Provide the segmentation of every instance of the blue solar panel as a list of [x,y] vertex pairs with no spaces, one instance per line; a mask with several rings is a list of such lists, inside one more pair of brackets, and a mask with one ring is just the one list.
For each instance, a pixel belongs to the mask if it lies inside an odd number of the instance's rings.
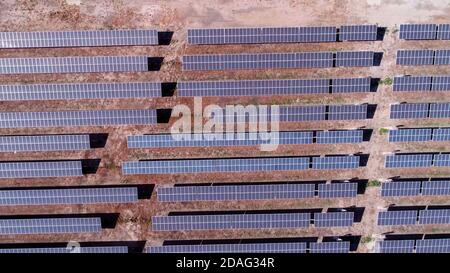
[[195,215],[173,216],[152,216],[152,231],[175,231],[204,230],[227,229],[276,229],[299,228],[305,228],[309,226],[310,220],[310,213],[279,213],[275,214],[234,214],[212,215]]
[[415,240],[389,240],[387,241],[382,241],[378,242],[378,252],[383,253],[413,253],[414,251],[414,246]]
[[0,219],[0,234],[3,235],[26,234],[41,234],[64,233],[73,233],[96,232],[100,232],[102,227],[101,224],[101,218],[97,217],[93,217],[89,218],[46,218],[24,219]]
[[316,243],[314,242],[310,243],[310,253],[348,253],[350,250],[350,242],[346,241],[342,241],[344,242],[326,242]]
[[44,247],[28,248],[8,248],[0,249],[0,253],[29,254],[45,254],[54,253],[58,254],[73,253],[128,253],[128,246],[98,246],[96,247],[81,247],[75,250],[69,248],[63,247],[48,247],[42,248]]
[[427,103],[404,103],[400,104],[397,104],[391,105],[390,118],[393,119],[399,119],[420,118],[427,118],[428,116],[428,112],[429,104]]
[[403,182],[397,181],[395,182],[383,183],[382,185],[381,196],[384,197],[388,197],[409,196],[416,196],[420,195],[421,183],[420,181],[407,181]]
[[330,198],[351,197],[356,197],[357,195],[358,187],[358,183],[345,182],[343,183],[319,184],[318,187],[318,194],[319,198]]
[[361,130],[350,130],[348,131],[318,131],[316,135],[316,142],[322,144],[328,144],[349,143],[361,143],[363,140],[363,131]]
[[44,162],[39,162],[0,162],[0,178],[26,178],[49,177],[81,176],[83,175],[82,170],[82,166],[81,161],[66,161]]
[[315,169],[322,170],[345,169],[354,169],[359,167],[360,161],[360,157],[358,156],[329,156],[325,157],[313,157],[312,164],[312,168]]
[[385,165],[386,168],[412,168],[427,167],[431,167],[433,159],[433,154],[398,154],[394,155],[390,155],[386,156]]
[[450,141],[450,128],[440,128],[438,129],[433,129],[433,133],[432,138],[433,141]]
[[437,35],[437,39],[442,40],[450,40],[450,24],[441,24],[438,26]]
[[416,224],[417,220],[417,211],[415,210],[411,210],[407,211],[387,211],[379,212],[378,217],[378,225],[412,225]]
[[174,245],[154,246],[146,248],[146,253],[306,253],[306,243],[302,242],[296,242],[294,243],[257,243],[251,244],[247,243],[243,244],[212,244],[190,245]]
[[398,50],[397,53],[397,57],[396,64],[399,65],[433,65],[434,61],[434,50]]
[[389,133],[389,142],[416,142],[431,141],[432,131],[432,129],[402,129],[398,130],[390,130]]
[[442,180],[440,181],[424,181],[422,184],[422,195],[431,195],[435,196],[444,195],[450,195],[450,181]]
[[434,76],[433,79],[431,89],[433,91],[450,91],[450,76]]
[[365,104],[361,105],[330,105],[329,108],[328,120],[355,120],[366,119],[367,117],[367,106],[368,105]]
[[416,243],[416,253],[450,253],[450,239],[426,239],[422,240],[417,240]]
[[[393,91],[429,91],[431,90],[432,82],[432,78],[434,77],[428,76],[406,76],[401,77],[394,77],[393,86]],[[433,78],[433,82],[434,84],[434,80]]]
[[419,211],[419,224],[450,224],[450,210],[448,209],[438,209],[436,210],[423,210]]
[[373,41],[377,40],[377,32],[378,28],[377,25],[350,25],[346,26],[341,26],[339,30],[339,40],[342,41]]
[[332,93],[347,93],[366,92],[370,92],[371,90],[371,80],[370,76],[365,78],[342,78],[332,79]]
[[289,199],[310,198],[314,197],[315,184],[271,184],[263,185],[241,185],[219,186],[184,186],[176,187],[158,188],[157,195],[158,201],[166,202],[206,201],[237,200],[250,200],[273,199]]
[[432,40],[436,39],[437,24],[401,24],[400,27],[399,37],[400,39],[411,40]]
[[449,118],[450,116],[450,103],[431,103],[430,106],[430,110],[429,117],[432,118]]
[[252,172],[273,171],[304,170],[309,167],[309,158],[305,157],[289,157],[285,158],[253,158],[231,159],[216,159],[171,160],[124,162],[122,166],[123,175],[144,174],[165,174],[184,173],[237,172]]
[[437,65],[450,65],[450,50],[437,50],[435,51],[435,55],[434,64]]
[[314,213],[314,223],[315,227],[321,228],[322,227],[345,227],[352,226],[354,219],[354,213],[352,212],[328,212],[326,213]]
[[446,167],[450,166],[450,154],[437,154],[433,156],[435,157],[434,158],[433,165],[437,167]]
[[37,151],[53,151],[76,150],[85,150],[90,149],[90,139],[89,135],[46,135],[44,136],[0,136],[0,152],[14,152]]
[[21,85],[0,85],[0,100],[9,101],[42,100],[66,100],[89,99],[105,99],[128,98],[141,98],[162,97],[161,84],[159,83],[147,82],[131,82],[129,83],[80,83],[58,84],[43,84]]
[[336,67],[366,67],[373,66],[374,64],[374,52],[372,51],[350,51],[348,52],[337,52],[336,55]]

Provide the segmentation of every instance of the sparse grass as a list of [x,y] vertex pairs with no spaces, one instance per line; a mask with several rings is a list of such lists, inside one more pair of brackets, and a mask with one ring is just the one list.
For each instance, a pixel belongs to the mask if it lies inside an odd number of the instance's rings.
[[379,187],[381,186],[381,182],[378,180],[372,180],[368,182],[367,187]]
[[380,128],[379,131],[380,136],[381,135],[385,135],[389,133],[389,129],[385,128]]
[[388,77],[389,78],[386,78],[382,80],[379,81],[380,85],[392,85],[393,81],[392,78]]
[[361,243],[365,244],[369,243],[373,241],[373,238],[370,236],[365,236],[361,238]]

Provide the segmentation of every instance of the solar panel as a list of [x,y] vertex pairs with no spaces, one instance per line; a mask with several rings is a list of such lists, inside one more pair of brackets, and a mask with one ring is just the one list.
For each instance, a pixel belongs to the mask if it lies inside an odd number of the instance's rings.
[[350,197],[356,197],[357,195],[358,187],[358,183],[344,182],[346,183],[344,183],[319,184],[318,187],[318,194],[319,198],[329,198]]
[[440,181],[424,181],[422,184],[422,195],[429,195],[433,196],[444,195],[450,195],[450,181],[447,181],[444,180]]
[[281,157],[277,158],[253,158],[231,159],[203,159],[181,160],[165,160],[124,162],[122,166],[123,175],[144,174],[163,174],[186,173],[194,173],[229,172],[250,172],[273,171],[304,170],[309,167],[309,158],[305,157],[288,157],[284,158]]
[[123,125],[137,125],[152,124],[157,122],[156,115],[156,110],[81,110],[79,111],[43,112],[0,112],[0,128],[27,128],[77,126],[100,126]]
[[448,209],[438,209],[436,210],[423,210],[419,211],[419,224],[450,224],[450,210]]
[[431,89],[432,81],[432,77],[430,76],[404,76],[402,77],[394,77],[393,86],[393,91],[430,91]]
[[431,141],[432,131],[432,129],[402,129],[398,130],[390,130],[389,133],[389,142],[414,142]]
[[393,155],[388,155],[386,156],[385,165],[386,168],[412,168],[427,167],[431,167],[433,158],[433,154],[397,154]]
[[336,42],[336,27],[265,27],[263,28],[237,28],[215,29],[188,29],[188,44],[195,44],[204,45],[211,44],[247,44],[270,43],[295,43],[318,42]]
[[433,141],[450,141],[450,128],[440,128],[438,129],[433,129],[433,133],[432,138]]
[[81,161],[65,161],[43,162],[39,162],[0,162],[0,178],[22,178],[45,177],[56,177],[83,176]]
[[366,92],[370,92],[371,90],[371,80],[370,76],[365,78],[342,78],[332,79],[332,93],[347,93]]
[[416,243],[416,253],[450,253],[450,239],[426,239],[422,240],[417,240]]
[[212,215],[194,215],[172,216],[152,216],[152,231],[174,231],[205,230],[228,229],[270,229],[305,228],[309,226],[310,218],[310,213],[278,213],[274,214],[234,214]]
[[438,24],[437,35],[437,39],[442,40],[449,40],[450,38],[450,24],[440,24],[439,26]]
[[101,232],[101,217],[92,217],[90,218],[46,218],[24,219],[0,219],[0,234],[3,235],[26,234],[42,234],[65,233],[74,233],[97,232]]
[[430,103],[430,110],[429,117],[432,118],[449,118],[450,116],[450,103]]
[[106,99],[129,98],[141,98],[160,97],[162,96],[161,85],[160,83],[148,82],[131,82],[129,83],[80,83],[58,84],[43,84],[21,85],[0,85],[0,100],[7,101],[41,100],[66,100],[89,99]]
[[312,94],[329,93],[329,79],[278,79],[276,80],[246,80],[224,81],[182,81],[177,83],[177,95],[181,97],[202,96],[200,97],[211,96],[257,96],[280,95]]
[[428,112],[429,104],[427,103],[404,103],[400,104],[397,104],[391,105],[390,118],[393,119],[398,119],[419,118],[427,118],[428,116]]
[[450,65],[450,50],[437,50],[435,51],[435,55],[434,64],[437,65]]
[[437,167],[449,167],[450,165],[450,154],[437,154],[433,156],[435,157],[434,158],[433,165]]
[[44,136],[0,136],[0,152],[11,152],[34,151],[53,151],[76,150],[85,150],[90,149],[90,139],[89,135],[46,135]]
[[157,246],[147,247],[146,250],[147,253],[306,253],[306,243],[302,242],[293,242],[291,243],[261,243],[247,244],[249,243],[241,244],[213,244],[191,245],[171,245]]
[[297,68],[325,68],[333,66],[333,52],[295,52],[293,53],[265,53],[247,54],[197,55],[183,56],[183,70],[219,70],[254,69]]
[[78,188],[44,189],[30,189],[8,190],[0,190],[0,206],[5,205],[9,206],[14,205],[40,205],[63,204],[89,204],[112,203],[130,203],[138,200],[138,192],[136,187],[113,187],[109,188]]
[[339,30],[339,40],[342,41],[373,41],[377,40],[377,29],[378,29],[377,25],[350,25],[346,26],[341,26]]
[[174,134],[152,135],[146,135],[128,136],[128,148],[151,148],[174,147],[203,147],[226,146],[236,146],[257,145],[274,143],[283,144],[311,144],[313,140],[313,132],[309,131],[310,132],[277,132],[272,136],[268,135],[269,139],[265,139],[260,135],[264,133],[238,133],[224,134],[220,133],[202,134]]
[[314,242],[310,243],[310,253],[348,253],[350,250],[350,242],[346,241],[341,241],[343,242],[324,242],[318,243]]
[[235,200],[251,200],[274,199],[289,199],[310,198],[314,197],[315,184],[268,184],[266,185],[241,185],[219,186],[191,186],[169,187],[164,187],[158,188],[158,201],[163,202],[177,202],[200,201],[212,201]]
[[349,130],[347,131],[318,131],[316,134],[316,143],[323,144],[329,144],[350,143],[361,143],[363,140],[363,131],[361,130]]
[[400,27],[400,31],[399,35],[400,39],[411,40],[432,40],[436,39],[437,24],[401,24]]
[[0,32],[0,48],[43,48],[66,47],[79,47],[102,46],[116,46],[139,45],[158,45],[158,34],[157,30],[141,29],[123,29],[121,30],[92,30],[70,31],[55,31],[33,32]]
[[433,79],[431,89],[433,91],[450,91],[450,76],[434,76]]
[[325,120],[326,114],[326,105],[314,105],[312,106],[283,106],[279,108],[280,120],[282,122],[291,122],[306,121],[321,120]]
[[415,210],[410,210],[406,211],[385,211],[379,212],[378,217],[378,224],[379,226],[384,225],[412,225],[416,224],[417,218],[417,211]]
[[313,157],[312,160],[312,169],[323,170],[346,169],[351,169],[358,168],[360,163],[360,157],[358,156],[328,156],[326,157]]
[[336,55],[336,67],[366,67],[373,66],[374,64],[374,52],[372,51],[350,51],[348,52],[337,52]]
[[365,104],[361,105],[330,105],[329,108],[328,120],[355,120],[366,119],[367,117],[367,106],[368,105]]
[[378,251],[381,253],[413,253],[415,240],[389,240],[387,241],[379,241],[378,244]]
[[434,57],[434,50],[399,50],[398,49],[397,54],[396,64],[399,65],[433,65]]
[[78,56],[76,57],[57,57],[35,58],[0,58],[0,74],[16,74],[39,73],[80,73],[103,72],[117,72],[148,71],[148,56]]
[[382,197],[388,197],[409,196],[416,196],[420,195],[421,183],[420,181],[409,181],[405,182],[395,181],[397,182],[382,183],[382,187],[381,194]]
[[63,247],[48,247],[42,248],[44,247],[28,248],[8,248],[0,249],[0,253],[28,254],[27,253],[33,254],[42,253],[40,254],[53,253],[62,254],[67,253],[128,253],[128,246],[98,246],[96,247],[81,247],[75,251],[80,251],[78,252],[74,252],[74,250]]
[[321,228],[322,227],[345,227],[352,226],[354,219],[354,213],[352,212],[328,212],[326,213],[314,213],[314,223],[315,227]]

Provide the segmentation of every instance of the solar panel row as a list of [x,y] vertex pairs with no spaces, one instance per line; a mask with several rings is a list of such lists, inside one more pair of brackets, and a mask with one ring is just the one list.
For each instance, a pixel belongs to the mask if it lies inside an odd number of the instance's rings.
[[44,234],[65,233],[100,232],[101,228],[101,218],[97,217],[92,217],[88,218],[45,218],[23,219],[0,219],[0,235],[33,234]]
[[70,253],[128,253],[128,247],[124,246],[98,246],[96,247],[81,247],[77,249],[71,249],[64,247],[37,247],[33,248],[29,247],[30,248],[0,248],[0,253],[4,254],[8,253],[21,254],[39,254],[37,253],[43,254],[50,253],[54,254],[55,253],[59,254]]
[[26,178],[49,177],[55,177],[78,176],[83,176],[82,165],[81,161],[69,161],[39,162],[35,162],[0,162],[0,178]]
[[450,76],[404,76],[402,77],[394,77],[393,87],[393,91],[409,91],[407,92],[416,91],[450,91]]
[[432,153],[427,154],[423,153],[424,154],[400,154],[388,155],[386,156],[385,165],[386,168],[413,168],[430,167],[434,166],[435,167],[446,167],[450,166],[450,154],[430,154]]
[[394,119],[419,118],[450,118],[450,103],[402,103],[400,104],[391,105],[390,119]]
[[450,50],[446,49],[441,50],[397,50],[397,65],[413,66],[428,65],[450,65]]
[[417,129],[406,129],[390,130],[389,135],[389,142],[405,142],[428,141],[450,141],[450,128],[419,128]]
[[411,40],[436,40],[434,39],[442,40],[446,40],[450,39],[450,24],[438,24],[440,25],[434,24],[400,24],[400,39]]
[[43,135],[41,136],[0,136],[0,152],[18,152],[41,151],[54,151],[77,150],[85,150],[90,149],[90,139],[89,135]]
[[387,211],[379,212],[378,217],[378,225],[412,225],[419,224],[423,225],[428,224],[450,224],[450,209],[428,209],[426,210],[413,210],[391,211]]

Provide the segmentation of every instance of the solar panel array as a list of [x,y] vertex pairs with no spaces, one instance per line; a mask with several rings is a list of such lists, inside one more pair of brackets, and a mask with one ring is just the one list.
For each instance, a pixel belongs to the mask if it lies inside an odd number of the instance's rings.
[[420,210],[419,213],[419,224],[450,224],[450,209],[437,209],[433,210]]
[[102,46],[116,46],[139,45],[158,45],[158,34],[157,30],[141,29],[124,29],[122,30],[92,30],[70,31],[55,31],[33,32],[0,32],[0,48],[43,48],[66,47],[79,47]]
[[339,198],[352,197],[356,197],[358,192],[358,183],[344,182],[346,183],[319,184],[318,187],[318,194],[319,198]]
[[435,53],[434,65],[450,65],[450,50],[446,49],[448,50],[436,50]]
[[122,125],[137,125],[152,124],[157,122],[156,115],[156,110],[82,110],[78,111],[43,112],[0,112],[0,128],[29,128],[52,127],[77,126],[99,126]]
[[351,169],[358,168],[360,165],[360,157],[358,156],[331,156],[327,157],[312,157],[312,169],[323,170],[346,169]]
[[389,133],[389,142],[404,142],[431,141],[433,132],[433,129],[428,129],[422,128],[424,129],[410,129],[390,130]]
[[416,243],[416,253],[450,253],[450,239],[425,239],[421,240],[417,240]]
[[397,119],[418,118],[426,118],[428,117],[429,109],[429,103],[403,103],[401,104],[397,104],[391,105],[390,118],[393,119]]
[[131,82],[129,83],[81,83],[59,84],[43,84],[21,85],[0,85],[0,100],[5,101],[45,100],[66,100],[89,99],[107,99],[130,98],[143,98],[160,97],[162,96],[161,85],[160,83],[148,82]]
[[44,135],[42,136],[0,136],[0,152],[18,152],[41,151],[55,151],[78,150],[85,150],[90,149],[90,139],[89,135]]
[[388,155],[386,156],[385,165],[386,168],[411,168],[430,167],[432,166],[433,158],[433,154],[397,154],[393,155]]
[[387,240],[385,241],[379,241],[377,244],[378,252],[381,253],[412,253],[414,252],[414,248],[415,240]]
[[275,214],[233,214],[211,215],[157,216],[152,216],[152,231],[176,231],[205,230],[228,229],[265,229],[308,228],[310,221],[310,213],[277,213]]
[[230,244],[212,244],[190,245],[168,245],[147,247],[146,250],[147,253],[306,253],[306,243],[302,242],[295,242],[290,243],[260,243]]
[[0,206],[27,205],[40,205],[63,204],[90,204],[113,203],[130,203],[138,200],[138,192],[136,187],[119,187],[99,188],[95,188],[71,188],[49,189],[30,189],[0,190]]
[[54,254],[77,253],[99,253],[97,254],[104,253],[128,253],[128,246],[97,246],[95,247],[81,247],[75,250],[69,249],[65,247],[46,247],[24,248],[0,248],[0,253],[5,254],[7,253],[12,254]]
[[394,240],[382,241],[378,242],[379,252],[384,253],[450,253],[450,239],[446,238],[440,239],[433,239],[411,240]]
[[432,81],[431,91],[449,91],[450,89],[450,76],[433,76]]
[[363,78],[338,78],[332,79],[331,90],[332,88],[332,93],[347,93],[366,92],[370,92],[371,90],[371,79],[370,77],[367,77]]
[[341,241],[343,242],[324,242],[318,243],[314,242],[310,243],[310,253],[348,253],[350,250],[350,242],[346,241]]
[[393,91],[430,91],[431,89],[433,76],[407,76],[405,77],[394,77],[393,86]]
[[397,53],[396,65],[407,65],[411,66],[412,65],[416,66],[423,65],[433,65],[434,61],[434,50],[398,50]]
[[417,196],[421,195],[426,196],[439,196],[450,195],[450,181],[446,180],[416,181],[413,180],[409,181],[398,181],[387,183],[382,183],[382,189],[381,194],[383,197],[396,196]]
[[359,143],[363,142],[363,137],[364,131],[362,130],[350,130],[346,131],[317,131],[316,134],[316,143],[323,144],[329,144],[350,143]]
[[65,161],[43,162],[0,162],[0,178],[26,178],[49,177],[60,177],[79,176],[83,176],[81,161]]
[[374,64],[374,52],[372,51],[349,51],[347,52],[337,52],[336,55],[336,67],[366,67],[373,66]]
[[102,227],[101,224],[101,218],[97,217],[93,217],[89,218],[45,218],[23,219],[0,219],[0,235],[33,234],[43,234],[66,233],[100,232]]
[[314,223],[315,227],[321,228],[328,227],[347,227],[352,226],[354,219],[354,213],[352,212],[327,212],[325,213],[314,213]]
[[438,26],[437,35],[437,39],[442,40],[450,40],[450,24],[441,24]]
[[373,41],[377,40],[377,33],[378,29],[377,25],[350,25],[346,26],[341,26],[339,30],[339,40],[342,41]]
[[148,58],[147,56],[78,56],[74,57],[57,57],[35,58],[0,58],[0,74],[8,74],[61,73],[81,73],[104,72],[131,72],[148,71],[149,67]]
[[417,211],[415,210],[407,210],[403,211],[385,211],[379,212],[378,217],[378,225],[412,225],[416,224],[417,220]]
[[355,120],[366,119],[367,117],[367,104],[364,104],[360,105],[330,105],[329,108],[328,120]]
[[422,195],[450,195],[450,181],[445,180],[441,180],[439,181],[424,181],[422,184]]
[[450,24],[438,24],[440,25],[434,24],[401,24],[400,27],[400,39],[413,40],[436,40],[434,39],[443,40],[450,40]]

